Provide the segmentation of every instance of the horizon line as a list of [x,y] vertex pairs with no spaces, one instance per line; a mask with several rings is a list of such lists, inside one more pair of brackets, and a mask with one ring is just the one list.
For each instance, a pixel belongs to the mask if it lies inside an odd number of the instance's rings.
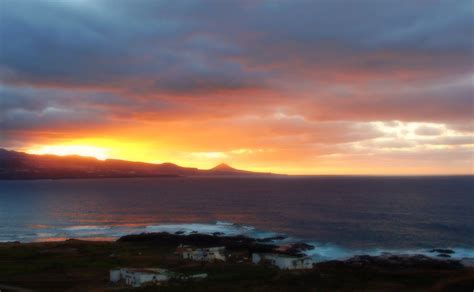
[[[68,158],[69,157],[76,157],[93,159],[98,162],[103,162],[108,160],[112,161],[113,160],[136,163],[143,163],[153,165],[171,164],[185,168],[191,168],[199,170],[210,170],[218,166],[223,164],[235,169],[240,170],[264,174],[282,176],[361,176],[384,177],[399,177],[403,176],[410,177],[418,177],[423,176],[427,177],[444,176],[474,176],[474,173],[389,173],[385,174],[363,173],[280,173],[269,171],[257,171],[245,169],[235,168],[227,162],[218,162],[215,166],[208,168],[202,168],[183,165],[168,161],[160,163],[136,160],[128,160],[117,158],[112,158],[99,159],[93,156],[88,156],[77,154],[72,154],[62,155],[47,153],[40,154],[30,153],[23,151],[14,149],[0,148],[2,150],[37,156],[51,156]],[[245,174],[241,174],[240,176],[245,176]]]

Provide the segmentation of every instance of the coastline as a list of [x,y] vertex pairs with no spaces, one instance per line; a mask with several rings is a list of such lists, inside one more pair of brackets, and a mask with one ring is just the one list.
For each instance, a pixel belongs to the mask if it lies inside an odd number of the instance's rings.
[[[165,291],[184,291],[190,289],[201,291],[215,291],[225,288],[234,291],[242,291],[252,287],[257,287],[263,291],[271,291],[277,288],[288,289],[296,287],[304,292],[311,289],[350,290],[356,289],[367,290],[394,290],[398,289],[442,291],[461,287],[467,288],[474,284],[474,268],[461,265],[460,261],[449,259],[435,259],[420,255],[412,255],[408,256],[387,254],[380,256],[359,255],[346,260],[334,260],[315,263],[312,269],[292,271],[281,270],[271,266],[254,264],[248,260],[250,254],[256,252],[279,252],[301,257],[301,252],[312,247],[304,245],[295,245],[293,249],[278,251],[277,246],[271,243],[271,239],[253,239],[242,236],[227,236],[192,234],[149,233],[125,236],[115,241],[88,241],[71,239],[58,242],[0,243],[0,284],[42,291],[52,291],[86,289],[100,291],[118,288],[108,282],[108,270],[119,267],[157,267],[179,272],[204,272],[210,275],[208,279],[193,283],[170,283],[159,287]],[[205,247],[223,245],[232,255],[241,255],[240,258],[230,258],[225,262],[207,263],[184,260],[176,251],[176,247],[181,244]]]
[[[457,246],[438,245],[419,247],[406,247],[378,245],[371,247],[342,246],[335,243],[318,241],[308,238],[301,238],[280,232],[258,229],[252,226],[223,221],[218,221],[213,223],[172,223],[150,224],[100,225],[77,225],[57,226],[39,225],[30,227],[15,235],[6,233],[0,239],[0,243],[4,242],[34,242],[39,243],[64,241],[70,238],[87,241],[107,241],[112,242],[124,237],[138,237],[144,234],[165,233],[175,236],[200,234],[204,236],[211,236],[237,238],[244,238],[258,242],[263,242],[279,246],[285,246],[297,244],[303,244],[314,247],[303,251],[301,253],[312,258],[317,261],[346,260],[357,255],[380,256],[388,254],[414,256],[422,255],[436,259],[450,259],[461,260],[465,258],[474,258],[474,249],[469,247]],[[449,253],[435,252],[438,250],[447,250]]]
[[[320,245],[312,242],[294,238],[287,235],[276,233],[266,233],[267,236],[257,237],[253,237],[241,234],[227,234],[223,232],[202,233],[195,231],[188,232],[182,231],[168,232],[170,231],[160,231],[156,232],[146,232],[129,234],[117,237],[98,237],[76,238],[61,237],[59,238],[50,238],[28,242],[10,241],[0,242],[0,244],[28,244],[59,243],[71,241],[92,242],[106,242],[111,243],[118,242],[141,243],[164,245],[187,245],[199,247],[214,246],[225,246],[232,249],[247,249],[249,254],[256,252],[269,252],[279,254],[301,257],[307,257],[312,258],[314,262],[321,263],[335,261],[346,261],[360,257],[368,257],[381,259],[385,259],[393,256],[407,259],[415,257],[424,257],[431,260],[450,261],[456,261],[462,263],[468,263],[469,266],[474,266],[474,260],[471,249],[462,248],[439,247],[411,249],[399,249],[379,248],[374,250],[352,249],[354,250],[346,249],[333,245]],[[325,249],[333,250],[340,249],[345,251],[334,252],[339,254],[332,257],[325,256],[321,256]]]

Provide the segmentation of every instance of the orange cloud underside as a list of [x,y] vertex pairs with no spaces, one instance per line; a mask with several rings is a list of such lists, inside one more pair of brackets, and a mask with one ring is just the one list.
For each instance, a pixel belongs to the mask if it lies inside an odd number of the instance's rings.
[[[441,153],[449,152],[449,147],[455,147],[457,151],[465,147],[468,151],[472,151],[472,145],[456,146],[443,145],[441,150],[424,146],[391,147],[390,141],[394,143],[403,140],[409,143],[427,138],[413,134],[419,125],[408,125],[392,128],[373,123],[374,131],[385,131],[385,133],[367,137],[364,143],[346,136],[348,132],[356,130],[339,126],[309,128],[306,123],[296,124],[298,118],[275,114],[263,122],[254,119],[224,122],[208,121],[194,122],[170,122],[141,124],[138,126],[109,129],[107,137],[91,134],[85,138],[83,133],[78,137],[69,136],[58,139],[46,139],[23,148],[29,153],[66,155],[73,154],[95,157],[99,159],[119,159],[155,163],[172,162],[180,165],[205,169],[213,167],[221,162],[225,162],[235,167],[249,170],[293,174],[453,174],[470,173],[468,160],[463,164],[454,159],[450,162],[441,163],[435,158]],[[294,124],[286,125],[282,119],[290,119]],[[427,157],[418,159],[420,151]],[[362,128],[358,131],[369,131]],[[393,139],[387,142],[383,139]],[[364,138],[358,134],[357,138]]]

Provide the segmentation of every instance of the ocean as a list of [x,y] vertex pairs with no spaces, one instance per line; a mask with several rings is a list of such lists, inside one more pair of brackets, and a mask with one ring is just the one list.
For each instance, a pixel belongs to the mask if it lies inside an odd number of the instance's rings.
[[449,248],[455,251],[454,258],[474,257],[474,176],[401,177],[349,176],[290,176],[286,177],[199,177],[165,178],[87,179],[12,181],[0,181],[0,242],[17,241],[25,242],[61,240],[71,238],[102,240],[112,240],[126,234],[161,231],[190,233],[195,232],[212,234],[243,235],[260,238],[281,235],[287,236],[280,243],[303,241],[317,246],[307,254],[324,259],[341,259],[357,254],[379,254],[383,252],[391,252],[407,254],[418,253],[429,254],[429,250],[435,248]]

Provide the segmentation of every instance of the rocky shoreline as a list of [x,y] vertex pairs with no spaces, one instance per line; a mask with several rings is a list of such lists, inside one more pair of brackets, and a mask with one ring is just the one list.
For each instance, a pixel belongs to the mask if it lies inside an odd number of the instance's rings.
[[165,232],[158,232],[154,233],[144,233],[124,236],[119,238],[117,242],[132,242],[149,243],[163,245],[189,245],[198,247],[221,246],[225,246],[229,251],[246,249],[249,254],[257,252],[260,253],[269,253],[280,254],[299,257],[303,257],[305,251],[314,249],[316,247],[303,242],[299,242],[288,244],[282,247],[272,242],[275,240],[281,240],[287,238],[284,236],[279,236],[264,238],[252,238],[240,235],[238,236],[227,236],[220,234],[216,234],[210,235],[206,234],[192,233],[187,235],[177,232],[173,234]]
[[[226,236],[222,234],[201,234],[197,233],[185,234],[178,232],[174,233],[160,232],[154,233],[145,233],[122,236],[116,241],[121,242],[135,242],[162,245],[190,245],[198,247],[220,246],[224,246],[229,250],[237,250],[246,249],[249,254],[256,252],[263,253],[272,253],[300,257],[305,256],[305,252],[316,248],[315,246],[302,242],[297,242],[281,246],[274,243],[275,240],[282,240],[286,238],[284,235],[264,238],[252,238],[240,235],[238,236]],[[402,266],[406,267],[415,266],[432,266],[455,267],[462,265],[461,260],[452,259],[451,257],[455,252],[449,249],[432,249],[427,251],[434,256],[429,256],[420,254],[406,255],[387,253],[383,253],[379,256],[359,255],[354,256],[349,259],[342,261],[349,265],[357,264],[361,265],[368,264],[373,265]]]
[[[422,255],[401,255],[385,253],[379,256],[358,255],[345,260],[337,260],[316,262],[310,270],[286,271],[270,266],[252,264],[251,260],[241,260],[249,257],[254,252],[265,253],[267,252],[295,256],[303,256],[305,251],[318,248],[301,242],[281,247],[273,242],[284,239],[280,237],[257,239],[240,236],[231,236],[196,234],[172,234],[164,233],[147,233],[124,236],[114,242],[99,242],[76,240],[69,240],[58,242],[24,243],[0,243],[0,284],[40,291],[104,291],[118,289],[110,284],[108,277],[110,269],[121,267],[158,267],[181,273],[205,273],[210,276],[204,280],[194,283],[170,283],[159,287],[160,291],[223,291],[247,291],[252,288],[261,291],[289,290],[306,291],[351,291],[355,290],[388,291],[471,291],[474,286],[474,268],[464,265],[458,260],[436,256],[436,254],[453,254],[448,250],[433,250],[433,257]],[[230,258],[225,262],[208,263],[188,261],[176,252],[176,247],[181,244],[199,247],[225,246],[228,251],[241,258]]]

